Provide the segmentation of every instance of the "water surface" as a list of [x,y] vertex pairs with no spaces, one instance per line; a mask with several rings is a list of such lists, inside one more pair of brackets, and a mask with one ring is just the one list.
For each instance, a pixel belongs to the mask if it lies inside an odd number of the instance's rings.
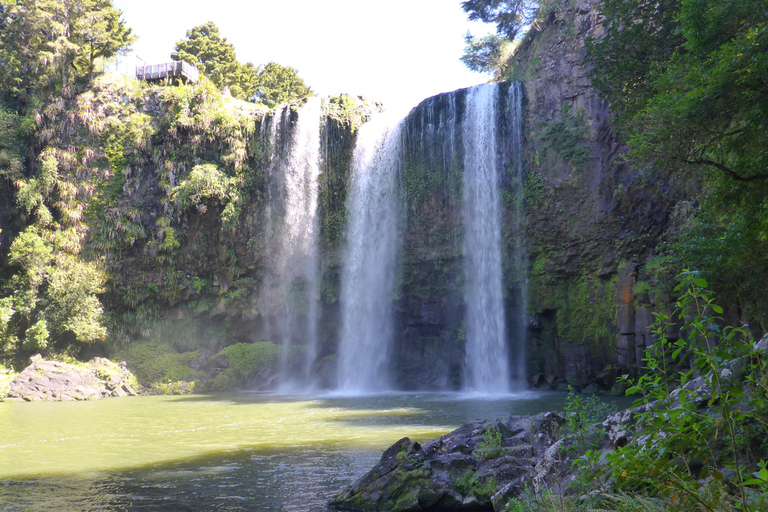
[[470,420],[562,409],[565,394],[530,392],[493,399],[450,394],[391,394],[360,397],[325,396],[309,397],[281,397],[245,393],[210,396],[165,397],[161,396],[131,397],[83,402],[0,402],[0,510],[262,510],[295,511],[324,510],[326,501],[338,490],[362,475],[377,462],[383,450],[404,436],[423,441],[441,435]]

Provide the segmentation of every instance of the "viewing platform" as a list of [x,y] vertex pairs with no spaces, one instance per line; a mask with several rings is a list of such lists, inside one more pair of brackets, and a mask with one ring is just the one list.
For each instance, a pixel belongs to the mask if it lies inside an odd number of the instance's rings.
[[140,66],[136,67],[136,78],[140,80],[151,81],[158,81],[167,78],[177,78],[186,83],[194,83],[198,81],[199,77],[199,72],[196,66],[183,61],[173,61],[165,63]]

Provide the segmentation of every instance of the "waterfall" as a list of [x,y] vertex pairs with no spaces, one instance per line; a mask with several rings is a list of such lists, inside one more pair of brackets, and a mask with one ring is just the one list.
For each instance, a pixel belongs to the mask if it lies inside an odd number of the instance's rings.
[[467,93],[463,126],[464,158],[463,201],[462,210],[464,226],[463,252],[465,273],[466,343],[465,372],[463,388],[467,391],[489,394],[506,394],[510,388],[510,372],[506,336],[502,279],[502,263],[498,157],[497,152],[497,135],[498,83],[472,87]]
[[360,393],[381,391],[391,389],[389,364],[393,333],[393,297],[396,269],[400,201],[398,187],[402,147],[401,135],[402,121],[392,127],[391,116],[379,115],[360,128],[353,156],[352,173],[347,208],[348,219],[345,234],[345,247],[342,257],[341,294],[342,322],[338,356],[338,389],[344,392]]
[[[268,297],[262,297],[263,306],[273,309],[273,330],[283,346],[281,361],[280,391],[292,391],[308,388],[311,384],[311,367],[317,355],[317,337],[319,277],[317,239],[318,223],[317,215],[320,144],[321,98],[310,98],[299,111],[283,154],[280,150],[280,137],[287,138],[285,133],[279,132],[276,127],[279,123],[287,128],[291,113],[287,104],[274,113],[271,144],[276,147],[271,174],[273,182],[270,188],[270,264],[273,275],[266,288],[270,290]],[[305,347],[301,355],[295,355],[295,348],[298,344]],[[265,303],[277,300],[270,305]]]
[[[528,277],[528,256],[525,241],[525,216],[522,207],[518,206],[514,211],[514,224],[513,229],[514,233],[512,253],[513,267],[518,270],[519,288],[519,304],[516,311],[516,321],[513,325],[512,340],[511,369],[512,385],[518,388],[524,388],[526,384],[525,353],[528,319],[527,309]],[[523,112],[522,105],[523,91],[521,82],[514,82],[510,85],[507,97],[507,107],[513,167],[514,168],[515,200],[516,205],[523,205],[525,200],[523,186],[525,178],[522,162],[523,140]]]

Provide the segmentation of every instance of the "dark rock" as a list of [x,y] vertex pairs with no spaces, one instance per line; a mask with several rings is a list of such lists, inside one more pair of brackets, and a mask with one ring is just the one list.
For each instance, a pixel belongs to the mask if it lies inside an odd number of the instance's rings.
[[[546,472],[547,468],[536,463],[550,452],[549,459],[560,462],[552,448],[558,428],[566,420],[554,413],[545,413],[530,417],[515,416],[493,421],[468,423],[450,433],[421,445],[404,438],[385,451],[378,465],[356,482],[336,495],[330,503],[334,507],[368,510],[490,510],[520,494],[526,486],[533,485],[538,473]],[[475,451],[489,429],[497,429],[503,436],[496,456],[491,457]],[[481,489],[492,480],[497,490],[490,494]]]

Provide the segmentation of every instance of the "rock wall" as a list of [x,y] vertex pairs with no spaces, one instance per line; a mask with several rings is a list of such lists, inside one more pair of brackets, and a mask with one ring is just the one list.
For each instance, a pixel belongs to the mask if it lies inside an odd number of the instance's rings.
[[[528,366],[530,374],[541,374],[549,384],[565,378],[578,386],[594,380],[606,381],[606,366],[632,367],[635,360],[633,271],[652,256],[662,234],[666,231],[672,210],[680,194],[651,169],[635,169],[619,156],[623,148],[620,136],[612,129],[609,106],[590,84],[584,59],[586,38],[600,38],[604,31],[598,0],[564,0],[551,8],[542,22],[527,35],[513,61],[511,77],[524,82],[527,104],[525,151],[527,228],[530,268],[528,309],[535,321],[531,323]],[[636,318],[644,323],[648,315]]]
[[[289,300],[269,284],[275,280],[266,257],[270,228],[268,205],[273,168],[269,160],[282,152],[296,122],[296,107],[269,114],[201,87],[173,89],[100,81],[61,112],[59,139],[52,140],[64,163],[80,158],[79,140],[94,146],[82,165],[60,166],[74,181],[100,190],[86,211],[90,228],[84,256],[103,259],[110,275],[109,289],[103,299],[114,320],[113,343],[148,339],[172,343],[180,351],[244,342],[279,341],[274,329],[276,313]],[[601,36],[603,28],[597,0],[561,0],[523,41],[512,62],[510,79],[524,83],[524,144],[521,156],[512,149],[507,102],[510,82],[499,84],[498,163],[502,171],[504,285],[507,331],[512,334],[527,315],[527,373],[538,386],[564,387],[567,381],[579,387],[593,381],[610,388],[613,374],[606,367],[633,367],[643,347],[650,344],[649,309],[634,310],[634,274],[653,252],[667,226],[678,193],[650,169],[634,169],[620,158],[621,140],[611,127],[609,107],[591,86],[584,63],[586,38]],[[396,291],[396,384],[403,389],[455,389],[460,387],[464,361],[463,282],[461,198],[463,159],[461,126],[466,90],[428,98],[410,113],[404,125],[404,158],[401,182],[406,200],[401,273]],[[323,386],[331,386],[339,329],[340,253],[346,219],[347,182],[357,127],[381,106],[347,96],[329,99],[322,122],[319,228],[320,289],[317,373]],[[184,202],[174,192],[196,166],[214,164],[233,187],[227,194],[203,187]],[[512,257],[521,235],[528,249],[527,260]],[[511,171],[522,159],[523,183]],[[289,286],[300,291],[305,284],[299,278]]]

